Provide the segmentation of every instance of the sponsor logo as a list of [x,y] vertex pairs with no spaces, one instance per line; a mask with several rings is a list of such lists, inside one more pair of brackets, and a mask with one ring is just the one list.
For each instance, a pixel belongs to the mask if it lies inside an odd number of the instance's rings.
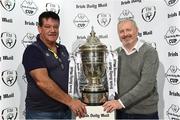
[[149,22],[151,22],[154,18],[156,14],[156,10],[155,6],[151,6],[153,7],[144,7],[141,12],[142,13],[142,17],[144,21]]
[[57,14],[59,14],[60,10],[60,6],[56,4],[50,3],[46,3],[46,11],[52,11],[56,13]]
[[4,83],[6,85],[10,87],[11,86],[13,86],[17,79],[17,71],[13,70],[6,70],[4,71],[3,71],[1,75],[2,79],[2,80]]
[[1,41],[6,48],[10,49],[14,47],[16,43],[17,39],[15,34],[6,32],[3,32],[1,35]]
[[107,7],[107,3],[101,3],[97,5],[99,6],[97,7]]
[[121,3],[121,5],[126,5],[131,3],[130,0],[122,0]]
[[3,56],[1,57],[0,58],[0,62],[2,58],[3,61],[4,60],[13,60],[14,58],[14,56]]
[[166,4],[166,5],[171,7],[175,5],[179,0],[164,0]]
[[15,0],[0,0],[0,2],[3,7],[6,11],[12,11],[14,9],[15,5]]
[[2,22],[13,23],[13,19],[3,18],[2,17]]
[[100,3],[98,4],[85,4],[87,5],[83,4],[76,4],[76,8],[80,8],[81,9],[86,8],[90,9],[89,8],[97,9],[99,6],[99,8],[103,7],[107,7],[107,3]]
[[128,0],[122,0],[121,3],[121,5],[126,5],[132,3],[141,3],[141,0],[130,0],[132,1]]
[[2,119],[5,120],[15,120],[17,116],[18,112],[18,111],[17,107],[10,107],[8,108],[7,108],[3,110],[2,111]]
[[82,8],[80,9],[85,8],[87,7],[84,5],[80,5],[76,4],[76,8]]
[[101,25],[103,27],[104,27],[108,26],[111,20],[111,15],[110,14],[100,13],[97,15],[97,20],[100,26]]
[[38,23],[38,22],[26,21],[26,19],[24,24],[26,25],[33,26],[37,25],[36,26],[39,24]]
[[87,4],[86,7],[88,8],[92,8],[97,9],[97,5],[95,4]]
[[13,60],[14,59],[13,56],[3,56],[3,60]]
[[165,76],[170,84],[175,85],[179,84],[180,82],[180,69],[178,68],[176,67],[178,66],[171,65],[170,67],[165,74]]
[[140,37],[148,35],[152,35],[153,34],[152,30],[147,31],[139,32],[138,33],[139,38]]
[[108,38],[108,34],[104,34],[106,35],[98,35],[98,38],[101,39],[107,39]]
[[132,19],[134,19],[134,15],[128,10],[123,10],[120,14],[118,18],[119,22],[120,21],[127,18]]
[[169,91],[169,95],[172,96],[176,96],[180,97],[180,93],[179,92]]
[[11,94],[3,94],[3,98],[6,99],[6,98],[10,98],[14,97],[14,93],[9,93]]
[[169,108],[167,112],[167,117],[168,115],[169,120],[179,120],[180,116],[180,107],[177,105],[172,104],[170,108]]
[[26,47],[36,41],[36,38],[34,34],[28,33],[24,36],[24,37],[22,41],[23,46]]
[[31,0],[24,0],[22,4],[21,3],[21,7],[23,11],[26,15],[32,16],[33,15],[37,12],[38,8],[35,3]]
[[174,57],[178,56],[178,53],[176,52],[168,52],[168,57]]
[[85,14],[81,13],[79,13],[75,18],[73,21],[73,22],[75,25],[77,27],[81,29],[85,28],[85,26],[86,28],[89,22],[89,20]]
[[77,35],[77,36],[77,41],[79,39],[86,40],[88,38],[84,35],[85,36]]
[[168,13],[168,18],[177,17],[178,15],[178,13],[174,12],[169,14]]
[[171,46],[178,44],[180,40],[180,30],[178,29],[174,26],[170,26],[169,29],[164,37],[169,45],[173,45]]

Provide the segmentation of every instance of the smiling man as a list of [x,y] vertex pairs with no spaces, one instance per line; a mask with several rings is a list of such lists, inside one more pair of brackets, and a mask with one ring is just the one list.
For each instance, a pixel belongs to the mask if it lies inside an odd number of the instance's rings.
[[118,65],[118,93],[117,100],[115,100],[107,101],[103,106],[105,111],[110,112],[117,110],[116,117],[118,119],[158,119],[158,108],[157,110],[158,101],[157,84],[156,77],[159,64],[159,61],[157,51],[151,46],[146,43],[139,40],[137,36],[138,34],[138,28],[134,20],[130,19],[124,19],[120,21],[119,20],[117,27],[118,34],[121,42],[122,46],[117,49],[118,55],[119,64]]
[[48,11],[49,12],[43,12],[39,17],[39,24],[38,29],[39,33],[37,36],[37,41],[27,47],[23,55],[23,62],[28,83],[27,87],[26,108],[26,119],[71,119],[71,110],[76,115],[80,117],[85,116],[86,112],[85,104],[78,100],[73,99],[67,94],[68,88],[68,80],[69,60],[68,62],[69,55],[67,51],[65,46],[55,43],[59,35],[59,29],[60,21],[59,17],[56,13]]

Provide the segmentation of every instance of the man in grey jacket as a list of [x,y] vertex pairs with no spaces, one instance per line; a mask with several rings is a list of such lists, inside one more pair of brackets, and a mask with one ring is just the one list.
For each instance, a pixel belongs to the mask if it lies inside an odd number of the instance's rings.
[[110,112],[117,110],[116,113],[116,118],[119,119],[158,119],[158,115],[157,106],[158,102],[157,83],[156,77],[159,64],[159,60],[157,52],[155,49],[146,43],[139,40],[138,39],[137,34],[138,36],[138,28],[134,20],[130,19],[124,19],[118,22],[117,28],[120,40],[122,44],[122,47],[117,48],[119,62],[118,77],[118,99],[116,100],[107,101],[103,106],[105,111]]

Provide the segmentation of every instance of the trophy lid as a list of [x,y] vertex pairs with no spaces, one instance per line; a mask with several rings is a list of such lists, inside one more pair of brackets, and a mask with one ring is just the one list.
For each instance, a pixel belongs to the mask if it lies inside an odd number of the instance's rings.
[[107,48],[105,44],[104,46],[104,44],[100,42],[99,38],[95,35],[97,33],[94,32],[94,28],[92,25],[92,29],[90,34],[91,35],[87,37],[87,39],[86,43],[81,46],[80,45],[80,49],[79,47],[80,51],[89,50],[103,50],[107,51]]

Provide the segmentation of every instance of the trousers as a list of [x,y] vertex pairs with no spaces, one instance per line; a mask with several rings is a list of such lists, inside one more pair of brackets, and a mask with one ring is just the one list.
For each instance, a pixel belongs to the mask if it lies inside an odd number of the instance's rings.
[[126,113],[123,111],[117,110],[116,113],[116,119],[145,119],[158,120],[159,119],[158,114],[158,112],[156,112],[149,114],[130,114]]
[[71,117],[71,112],[68,108],[68,110],[61,111],[49,112],[34,111],[26,111],[26,119],[30,119],[34,120],[39,119],[71,119],[72,115]]

